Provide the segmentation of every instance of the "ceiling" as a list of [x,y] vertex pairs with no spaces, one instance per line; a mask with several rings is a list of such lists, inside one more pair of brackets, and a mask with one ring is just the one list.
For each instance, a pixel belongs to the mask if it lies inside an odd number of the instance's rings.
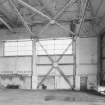
[[[14,28],[24,27],[23,23],[24,25],[28,24],[29,27],[39,25],[37,24],[46,25],[49,21],[50,19],[54,20],[54,19],[59,23],[63,24],[70,23],[74,20],[78,20],[81,18],[81,14],[84,6],[84,4],[86,0],[70,0],[74,3],[71,6],[69,5],[65,8],[61,14],[56,18],[56,16],[62,9],[65,6],[71,1],[69,0],[0,0],[0,28],[8,28],[10,31],[16,29]],[[84,25],[85,27],[85,25],[89,27],[87,30],[91,30],[90,29],[90,24],[92,28],[91,29],[94,29],[95,32],[98,33],[104,29],[105,27],[105,0],[88,0],[88,4],[86,9]],[[26,3],[27,4],[33,8],[31,8],[27,7],[26,5],[22,4],[22,2]],[[52,24],[54,24],[53,20],[52,23],[50,22]],[[35,8],[35,10],[31,10],[34,8]]]

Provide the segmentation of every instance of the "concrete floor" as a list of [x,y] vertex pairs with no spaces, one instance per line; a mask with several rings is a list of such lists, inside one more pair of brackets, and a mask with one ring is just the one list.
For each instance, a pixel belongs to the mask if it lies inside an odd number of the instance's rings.
[[89,92],[75,92],[67,90],[24,90],[8,89],[0,89],[0,105],[105,105],[105,97],[103,96],[96,95]]

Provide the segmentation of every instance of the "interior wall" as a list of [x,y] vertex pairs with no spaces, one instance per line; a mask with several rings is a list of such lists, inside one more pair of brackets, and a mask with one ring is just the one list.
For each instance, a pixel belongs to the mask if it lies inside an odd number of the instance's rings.
[[26,34],[25,33],[20,35],[21,34],[12,33],[6,30],[0,30],[0,85],[4,86],[5,88],[8,85],[14,84],[16,85],[20,85],[18,86],[22,89],[31,89],[31,63],[32,60],[30,59],[33,57],[29,56],[13,57],[14,56],[8,57],[3,57],[3,51],[4,53],[3,49],[4,51],[3,46],[4,46],[2,41],[6,40],[10,40],[25,39],[29,39],[30,37],[30,35]]
[[5,87],[8,85],[12,85],[12,84],[16,85],[20,85],[18,86],[23,89],[23,88],[26,89],[30,89],[31,87],[31,69],[32,71],[31,67],[31,63],[32,59],[31,61],[31,55],[30,57],[28,56],[29,57],[23,56],[25,57],[0,57],[0,84]]
[[97,37],[93,37],[91,38],[78,38],[76,42],[76,88],[79,89],[80,89],[80,83],[81,85],[80,77],[87,77],[87,88],[90,89],[96,86],[97,86]]
[[[87,77],[87,87],[89,90],[92,86],[93,87],[97,85],[97,38],[95,37],[90,37],[85,38],[81,38],[77,39],[76,44],[76,79],[75,83],[76,89],[80,89],[80,85],[81,81],[80,82],[80,77]],[[27,39],[31,37],[30,36],[27,32],[27,34],[23,33],[25,34],[15,34],[2,30],[0,30],[0,57],[1,55],[0,60],[1,61],[0,63],[2,63],[2,59],[9,59],[7,58],[9,57],[5,58],[7,57],[2,57],[3,55],[3,45],[2,40],[8,40],[25,39],[23,38]],[[66,65],[66,68],[65,68],[65,63],[73,63],[73,58],[64,56],[64,57],[61,61],[61,62],[59,63],[64,64],[64,65],[60,65],[62,69],[63,67],[64,69],[65,74],[66,74],[70,73],[68,74],[72,75],[72,70],[70,71],[68,70],[73,69],[72,65]],[[46,64],[50,63],[47,58],[47,57],[42,56],[41,59],[39,56],[37,60],[38,65],[38,69],[36,70],[40,69],[41,68],[46,70],[48,69],[49,71],[49,66],[52,66],[51,65],[44,67],[46,66],[41,65],[43,59],[46,59],[44,63],[48,63]],[[65,83],[63,79],[63,78],[58,75],[58,77],[54,77],[57,79],[55,81],[56,87],[60,89],[62,86],[63,83],[63,88],[67,88],[69,86],[64,85]],[[22,85],[24,83],[18,82],[19,83],[20,83],[22,87],[23,88],[25,87],[23,86],[27,86],[25,88],[29,89],[30,87],[31,89],[31,76],[24,76],[25,79],[26,77],[27,82],[24,82],[27,84]],[[2,83],[10,83],[8,79],[6,80],[5,78],[6,82],[2,81]],[[71,77],[67,77],[69,78],[71,82],[72,83],[73,83],[73,79],[71,79],[73,77],[69,76]],[[21,60],[28,58],[28,57],[24,58],[26,57],[20,57]],[[9,58],[10,59],[14,61],[13,59],[16,59],[16,57],[12,58],[13,57]],[[31,59],[29,56],[28,62],[29,60],[30,62],[30,66],[31,64]],[[42,75],[40,71],[41,70],[39,70],[38,74]],[[21,67],[22,66],[18,66],[20,70]],[[4,65],[3,63],[4,67],[6,64]],[[11,83],[13,83],[12,81]],[[18,57],[17,58],[18,60]],[[36,80],[36,77],[35,78]]]

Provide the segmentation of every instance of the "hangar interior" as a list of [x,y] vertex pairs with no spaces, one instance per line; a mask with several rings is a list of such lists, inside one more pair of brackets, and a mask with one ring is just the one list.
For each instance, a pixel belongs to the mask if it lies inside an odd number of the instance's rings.
[[105,85],[105,42],[104,27],[105,29],[105,10],[104,12],[105,4],[105,0],[0,0],[0,86],[6,87],[9,85],[18,85],[20,89],[41,89],[43,84],[49,89],[66,89],[81,90],[92,89],[100,85]]

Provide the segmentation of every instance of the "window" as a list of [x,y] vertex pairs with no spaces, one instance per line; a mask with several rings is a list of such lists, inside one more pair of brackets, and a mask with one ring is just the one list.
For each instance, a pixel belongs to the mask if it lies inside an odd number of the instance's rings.
[[[52,55],[57,54],[62,54],[63,52],[72,41],[72,39],[47,39],[45,40],[38,40],[40,41],[36,43],[36,54],[39,55],[47,55],[40,45],[39,42],[43,45],[43,47],[47,50],[48,54]],[[17,56],[28,55],[32,55],[32,40],[15,40],[13,41],[4,41],[4,56]],[[72,54],[72,44],[65,53],[66,54]]]
[[[47,40],[48,39],[44,40],[41,40],[39,41],[47,51],[49,55],[50,54],[52,55],[55,54],[62,54],[63,52],[72,41],[72,39],[51,39]],[[47,55],[38,42],[36,43],[37,55]],[[72,45],[70,46],[69,47],[65,54],[72,54]]]
[[20,55],[18,56],[23,55],[32,55],[32,41],[30,40],[19,40],[17,41],[5,41],[4,44],[4,56],[17,56]]

